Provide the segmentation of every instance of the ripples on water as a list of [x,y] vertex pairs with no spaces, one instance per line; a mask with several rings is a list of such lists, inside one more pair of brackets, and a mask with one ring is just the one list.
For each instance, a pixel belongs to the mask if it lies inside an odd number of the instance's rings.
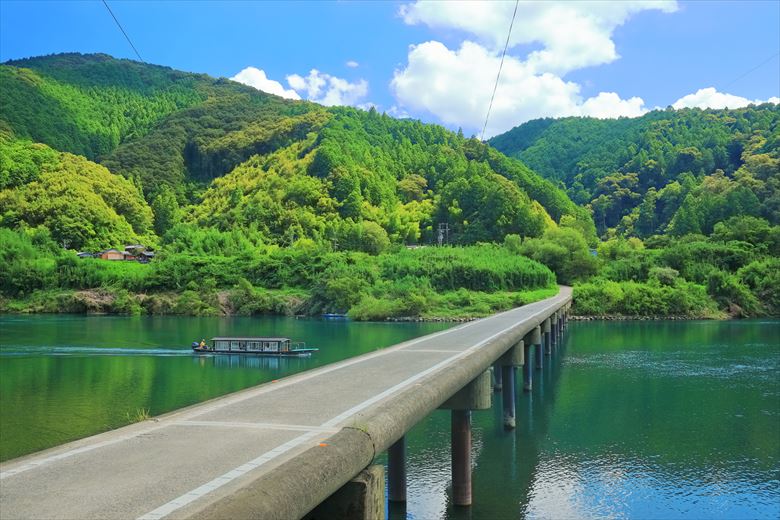
[[474,505],[469,509],[454,508],[450,502],[449,414],[437,412],[409,433],[410,495],[406,511],[391,508],[392,518],[513,519],[615,518],[780,519],[780,346],[780,321],[747,322],[627,323],[616,324],[583,323],[572,326],[563,358],[555,363],[546,360],[545,370],[535,373],[534,391],[529,394],[518,393],[518,429],[506,433],[501,426],[500,398],[495,398],[492,412],[474,412]]
[[[749,322],[593,322],[572,324],[563,356],[535,372],[533,393],[518,392],[518,429],[503,431],[499,397],[491,410],[473,413],[474,506],[456,509],[451,505],[449,413],[437,410],[408,433],[408,505],[390,508],[391,518],[472,520],[594,518],[780,519],[780,321]],[[122,424],[122,414],[151,405],[154,414],[397,342],[433,329],[420,330],[377,324],[324,324],[289,320],[145,319],[0,318],[0,326],[16,331],[0,339],[1,445],[7,455],[47,447],[43,443],[85,435],[86,428],[109,428]],[[257,334],[260,323],[265,332],[316,342],[324,350],[311,359],[285,359],[216,355],[192,356],[188,344],[206,334]],[[8,337],[23,337],[27,344],[8,344]],[[82,322],[89,323],[90,340],[86,340]]]
[[653,352],[636,350],[617,353],[593,354],[586,356],[571,355],[566,357],[566,365],[585,366],[611,370],[636,371],[636,376],[644,377],[651,375],[658,378],[691,377],[703,377],[726,378],[742,377],[763,379],[776,378],[778,370],[777,359],[754,357],[732,360],[735,362],[724,365],[721,358],[714,356],[711,351],[704,355],[689,351]]

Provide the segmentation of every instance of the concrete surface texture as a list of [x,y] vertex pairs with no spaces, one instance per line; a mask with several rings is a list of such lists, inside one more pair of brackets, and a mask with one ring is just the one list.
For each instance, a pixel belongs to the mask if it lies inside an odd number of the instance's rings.
[[0,516],[11,519],[42,518],[84,519],[139,518],[300,518],[372,463],[374,458],[402,436],[405,432],[480,374],[555,311],[567,308],[571,300],[571,288],[563,287],[555,297],[383,349],[229,395],[146,421],[0,464]]

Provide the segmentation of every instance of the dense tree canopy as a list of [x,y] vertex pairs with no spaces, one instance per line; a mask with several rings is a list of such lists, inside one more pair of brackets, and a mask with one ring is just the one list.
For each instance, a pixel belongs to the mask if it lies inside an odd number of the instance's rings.
[[[780,251],[780,110],[775,104],[736,110],[658,110],[636,119],[600,120],[581,118],[532,121],[490,141],[494,147],[438,126],[347,107],[323,107],[309,102],[285,100],[234,82],[101,55],[64,54],[0,64],[0,221],[0,309],[216,314],[236,313],[347,311],[360,320],[409,315],[483,315],[553,293],[555,281],[576,284],[577,312],[703,316],[779,314],[778,255]],[[139,242],[158,250],[151,265],[76,258],[72,250],[95,250]],[[77,294],[86,288],[113,294],[106,309]]]
[[548,119],[529,122],[492,139],[490,143],[503,153],[520,159],[545,177],[563,184],[574,201],[589,206],[600,232],[615,228],[622,233],[644,237],[668,231],[678,235],[688,232],[710,232],[715,222],[732,215],[749,214],[763,217],[774,223],[780,223],[780,106],[772,103],[735,110],[707,110],[693,109],[654,111],[641,117],[612,120],[581,118]]

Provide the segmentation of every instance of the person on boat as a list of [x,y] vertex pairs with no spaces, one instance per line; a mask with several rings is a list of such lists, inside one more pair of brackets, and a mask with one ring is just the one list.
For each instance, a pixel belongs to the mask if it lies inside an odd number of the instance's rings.
[[198,348],[202,350],[205,350],[206,348],[206,344],[205,339],[202,339],[200,343],[199,344]]

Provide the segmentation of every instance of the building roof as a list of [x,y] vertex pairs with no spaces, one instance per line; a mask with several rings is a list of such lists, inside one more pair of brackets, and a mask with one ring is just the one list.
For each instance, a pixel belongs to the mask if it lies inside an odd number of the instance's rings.
[[210,339],[213,341],[275,341],[280,341],[278,342],[286,341],[290,341],[290,338],[274,337],[215,337]]

